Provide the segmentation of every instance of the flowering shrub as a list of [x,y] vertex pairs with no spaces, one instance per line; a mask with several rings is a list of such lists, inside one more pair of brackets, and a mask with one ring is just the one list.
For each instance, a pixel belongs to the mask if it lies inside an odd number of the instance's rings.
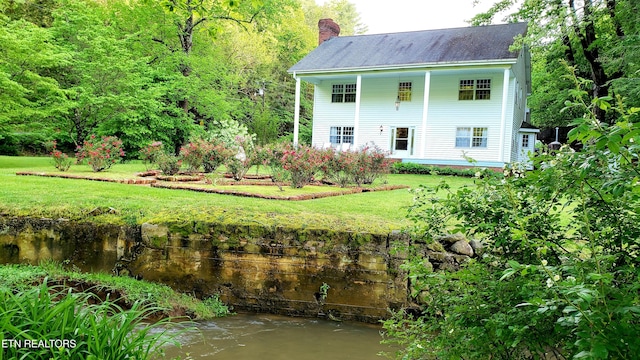
[[365,147],[357,151],[334,152],[332,149],[322,151],[321,169],[329,180],[343,187],[353,184],[360,186],[364,184],[370,184],[381,175],[389,172],[390,168],[390,162],[386,157],[386,153],[375,147]]
[[159,168],[163,174],[170,176],[177,174],[180,170],[183,161],[173,154],[167,154],[163,152],[156,158],[156,162]]
[[300,145],[297,149],[290,145],[285,147],[281,160],[282,167],[290,173],[291,185],[294,188],[300,188],[312,182],[315,174],[320,170],[320,167],[322,158],[319,150],[308,146]]
[[226,162],[229,158],[233,156],[233,151],[229,149],[222,142],[215,139],[208,142],[204,154],[203,163],[204,171],[207,173],[211,173],[215,171],[219,166]]
[[337,152],[332,149],[321,150],[321,155],[322,159],[321,164],[321,169],[324,174],[324,177],[331,182],[337,184],[341,187],[345,187],[353,183],[353,169],[355,168],[356,158],[356,153],[351,151],[341,152]]
[[225,162],[228,172],[232,174],[233,179],[239,181],[245,176],[252,164],[255,153],[255,149],[251,137],[239,135],[235,137],[235,142],[234,146],[235,154],[234,156],[229,156]]
[[140,151],[140,157],[143,161],[147,170],[150,170],[152,164],[156,163],[159,156],[164,155],[164,147],[162,142],[158,141],[155,141],[150,144],[144,147]]
[[55,168],[61,171],[67,171],[70,167],[72,163],[72,159],[68,157],[68,155],[57,149],[57,143],[55,140],[45,145],[48,148],[50,148],[50,153],[54,162]]
[[91,135],[89,139],[84,141],[82,146],[78,147],[76,156],[79,162],[85,159],[92,168],[94,172],[97,172],[105,170],[109,168],[124,156],[125,154],[122,148],[122,141],[114,136],[106,136],[99,139],[94,135]]
[[256,153],[256,158],[259,159],[260,163],[267,168],[273,182],[278,183],[285,181],[288,177],[288,172],[283,168],[281,160],[286,147],[282,144],[275,144],[273,145],[268,145],[257,150]]
[[183,161],[188,167],[188,171],[193,172],[197,172],[203,164],[205,155],[208,145],[204,140],[196,140],[198,141],[191,142],[180,148],[180,156]]
[[353,182],[355,182],[357,186],[361,186],[363,184],[370,184],[383,174],[389,173],[391,164],[385,152],[376,147],[364,147],[355,153],[355,163],[352,169]]

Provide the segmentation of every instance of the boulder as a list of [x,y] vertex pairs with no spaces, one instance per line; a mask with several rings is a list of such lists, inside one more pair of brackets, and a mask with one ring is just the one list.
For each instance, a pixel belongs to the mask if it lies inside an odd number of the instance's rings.
[[469,243],[475,254],[480,255],[483,253],[484,248],[483,243],[477,240],[471,240]]
[[464,255],[471,257],[474,255],[474,251],[470,244],[465,240],[461,240],[456,242],[451,246],[450,250],[455,253],[457,254]]
[[466,240],[463,234],[459,233],[455,233],[457,234],[449,234],[443,235],[435,239],[437,241],[444,244],[453,244],[457,242],[462,240]]

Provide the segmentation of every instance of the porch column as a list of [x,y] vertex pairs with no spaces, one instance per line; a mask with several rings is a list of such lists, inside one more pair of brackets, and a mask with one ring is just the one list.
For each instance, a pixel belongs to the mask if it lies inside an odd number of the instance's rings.
[[510,69],[506,68],[504,71],[503,83],[502,102],[500,134],[499,153],[499,161],[505,162],[504,158],[505,154],[505,139],[507,120],[507,111],[508,99],[510,83]]
[[294,73],[296,81],[295,94],[294,117],[293,143],[294,147],[297,147],[298,143],[299,128],[300,112],[300,106],[301,86],[301,82],[300,78],[296,77]]
[[424,159],[425,158],[426,148],[427,124],[428,110],[429,106],[430,88],[430,79],[431,71],[426,71],[425,74],[424,97],[423,98],[423,109],[421,127],[421,138],[420,145],[421,143],[420,153],[420,157]]
[[357,75],[356,84],[356,99],[355,103],[354,126],[354,142],[353,147],[357,147],[358,144],[359,132],[360,106],[361,102],[361,87],[362,79],[361,75]]

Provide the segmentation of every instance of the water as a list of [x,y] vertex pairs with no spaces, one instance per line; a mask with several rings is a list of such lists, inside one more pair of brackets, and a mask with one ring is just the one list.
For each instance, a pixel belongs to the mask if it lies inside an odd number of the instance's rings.
[[296,318],[260,314],[254,315],[242,314],[204,322],[199,322],[197,326],[198,330],[182,334],[178,339],[182,349],[173,346],[165,348],[167,360],[178,356],[184,359],[191,359],[240,360],[249,359],[272,360],[311,360],[328,359],[337,360],[344,359],[353,360],[386,359],[386,357],[376,355],[381,352],[392,352],[391,347],[381,344],[380,326],[343,322],[334,322],[327,320]]

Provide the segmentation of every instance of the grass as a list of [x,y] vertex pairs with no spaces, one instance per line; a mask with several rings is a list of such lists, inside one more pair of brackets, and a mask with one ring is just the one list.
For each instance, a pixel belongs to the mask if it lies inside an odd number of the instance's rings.
[[[293,227],[308,228],[338,228],[346,231],[384,233],[407,226],[406,211],[412,203],[413,196],[407,189],[364,193],[302,201],[287,201],[250,198],[139,186],[82,180],[39,177],[35,176],[16,176],[17,171],[56,172],[52,160],[46,157],[16,157],[0,156],[0,214],[15,216],[27,216],[95,221],[99,222],[139,224],[145,222],[192,221],[238,223],[258,223],[267,226],[286,224]],[[425,175],[392,175],[385,176],[386,183],[393,185],[407,185],[413,188],[423,185],[435,185],[445,180],[454,188],[473,184],[473,179],[457,177]],[[118,178],[130,178],[137,172],[145,170],[139,161],[116,165],[103,173],[93,173],[87,165],[73,165],[67,173]],[[89,214],[96,208],[110,208],[115,209],[115,213],[95,216]],[[284,187],[285,194],[294,193],[294,189]],[[276,187],[257,191],[278,191]],[[299,191],[313,191],[306,187]]]
[[128,277],[117,277],[102,273],[82,273],[78,271],[65,269],[60,263],[52,262],[42,262],[40,266],[24,265],[0,265],[0,293],[16,291],[28,291],[35,287],[39,287],[45,277],[49,283],[81,283],[104,293],[109,292],[120,294],[121,298],[117,299],[129,304],[139,303],[159,309],[162,313],[181,315],[181,311],[195,319],[210,319],[229,314],[228,308],[215,298],[202,301],[188,295],[177,292],[165,285],[147,282]]

